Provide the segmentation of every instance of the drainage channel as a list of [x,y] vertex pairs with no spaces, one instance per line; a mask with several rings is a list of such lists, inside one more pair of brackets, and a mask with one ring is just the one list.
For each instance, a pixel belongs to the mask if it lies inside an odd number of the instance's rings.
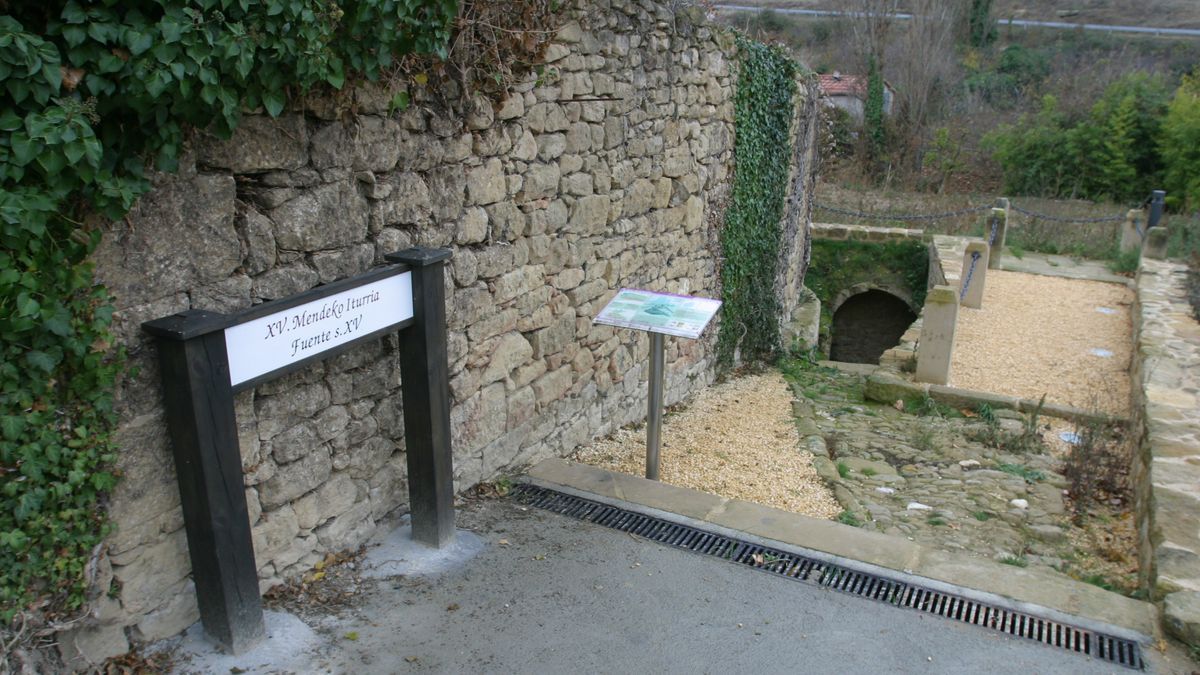
[[881,602],[995,630],[1133,669],[1144,669],[1140,645],[1135,642],[920,586],[850,569],[790,552],[764,546],[537,486],[522,483],[514,488],[513,498],[524,504],[632,534],[655,542],[732,562],[765,572]]

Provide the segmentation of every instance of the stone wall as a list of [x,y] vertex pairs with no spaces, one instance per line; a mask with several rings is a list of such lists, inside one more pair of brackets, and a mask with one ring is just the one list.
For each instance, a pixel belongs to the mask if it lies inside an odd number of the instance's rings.
[[[231,141],[200,140],[177,175],[162,176],[126,220],[113,226],[95,256],[97,275],[117,297],[116,327],[136,369],[118,388],[121,480],[109,509],[115,529],[100,564],[98,620],[63,640],[89,659],[124,651],[129,643],[171,636],[197,619],[179,500],[163,415],[156,356],[139,323],[190,308],[233,311],[366,271],[386,254],[415,245],[453,248],[447,282],[455,482],[459,490],[546,456],[564,454],[645,415],[647,340],[641,333],[591,325],[600,307],[623,285],[719,298],[717,258],[713,250],[733,161],[734,41],[692,11],[677,13],[649,1],[579,2],[549,48],[545,81],[524,83],[500,106],[478,99],[447,113],[439,94],[413,90],[413,106],[392,115],[381,91],[359,89],[350,108],[319,100],[274,119],[248,115]],[[246,491],[262,588],[307,570],[328,551],[358,546],[387,515],[405,510],[407,491],[396,340],[393,335],[239,395],[236,401]],[[668,340],[666,402],[677,402],[713,379],[715,328],[703,340]],[[801,82],[796,133],[803,141],[792,186],[812,186],[814,91]],[[805,241],[809,206],[807,195],[791,196],[792,232]],[[804,254],[786,250],[780,279],[799,280]]]
[[1132,478],[1139,543],[1139,564],[1141,581],[1154,599],[1167,598],[1166,624],[1182,639],[1200,645],[1200,544],[1200,435],[1200,324],[1192,317],[1184,282],[1187,269],[1184,265],[1142,257],[1139,269],[1135,313],[1136,348],[1133,377],[1135,421],[1140,417],[1143,433],[1134,463]]

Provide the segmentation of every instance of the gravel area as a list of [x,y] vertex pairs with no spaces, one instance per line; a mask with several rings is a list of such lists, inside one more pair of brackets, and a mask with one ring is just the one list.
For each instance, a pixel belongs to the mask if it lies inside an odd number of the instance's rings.
[[956,342],[952,359],[951,386],[1037,399],[1045,393],[1047,401],[1122,415],[1129,415],[1131,390],[1130,377],[1132,334],[1130,308],[1135,294],[1128,288],[1118,284],[989,270],[982,309],[960,308]]
[[[833,518],[842,510],[812,465],[813,455],[802,448],[792,413],[792,392],[783,377],[776,372],[739,378],[702,391],[686,409],[665,416],[659,474],[666,483],[766,505],[818,518]],[[641,476],[645,471],[645,427],[620,430],[610,438],[601,440],[579,454],[577,460],[603,468]]]

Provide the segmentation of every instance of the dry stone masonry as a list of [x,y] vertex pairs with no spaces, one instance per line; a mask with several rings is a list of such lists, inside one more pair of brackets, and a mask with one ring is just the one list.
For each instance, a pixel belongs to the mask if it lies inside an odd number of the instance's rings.
[[[718,258],[712,249],[733,164],[735,42],[697,14],[632,0],[579,3],[548,50],[545,74],[520,86],[501,105],[477,98],[449,113],[441,102],[454,92],[413,90],[411,107],[390,113],[388,95],[367,87],[356,92],[352,111],[332,100],[314,100],[275,119],[247,114],[231,141],[201,140],[176,175],[161,176],[126,221],[114,225],[95,256],[97,275],[116,295],[116,327],[136,369],[118,389],[122,480],[111,498],[112,533],[101,561],[98,585],[113,592],[99,601],[96,620],[67,639],[77,656],[94,660],[178,632],[197,619],[180,507],[162,407],[156,358],[140,322],[191,308],[234,311],[366,271],[390,253],[415,245],[452,248],[446,287],[456,488],[461,489],[541,458],[562,454],[644,416],[647,338],[639,333],[591,325],[596,312],[623,285],[719,298]],[[326,552],[357,547],[388,514],[404,510],[407,499],[397,344],[393,335],[239,395],[236,402],[246,491],[262,588],[309,570]],[[702,341],[668,340],[666,402],[676,402],[712,381],[715,329]],[[792,188],[811,186],[813,90],[800,84],[796,135],[802,141]],[[807,241],[808,198],[792,194],[793,238]],[[779,279],[800,278],[807,248],[785,250]]]
[[1144,434],[1133,467],[1133,483],[1140,549],[1139,559],[1142,582],[1156,599],[1165,597],[1164,622],[1169,631],[1191,645],[1200,644],[1200,522],[1196,519],[1200,509],[1200,469],[1196,469],[1200,454],[1200,325],[1193,319],[1185,290],[1186,265],[1143,257],[1139,265],[1135,319],[1137,345],[1133,379],[1135,414],[1142,418]]

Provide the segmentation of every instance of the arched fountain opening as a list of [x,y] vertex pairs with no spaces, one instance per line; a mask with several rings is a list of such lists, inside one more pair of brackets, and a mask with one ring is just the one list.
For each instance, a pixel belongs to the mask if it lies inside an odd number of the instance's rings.
[[834,361],[877,364],[882,354],[888,349],[897,345],[904,333],[917,317],[907,302],[896,295],[877,289],[869,289],[846,298],[835,307],[833,314],[830,349],[830,359]]

